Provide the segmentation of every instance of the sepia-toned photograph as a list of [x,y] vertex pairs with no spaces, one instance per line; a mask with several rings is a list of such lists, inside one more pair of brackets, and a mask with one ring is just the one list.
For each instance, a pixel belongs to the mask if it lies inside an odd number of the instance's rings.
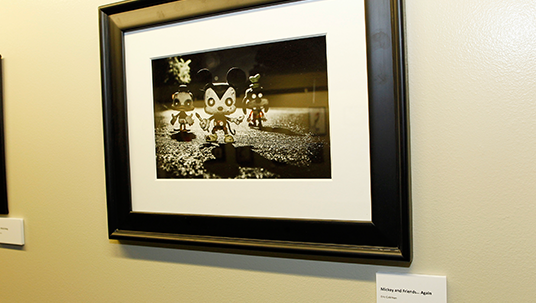
[[152,77],[157,178],[253,179],[270,178],[331,178],[330,144],[326,36],[315,36],[303,38],[178,55],[152,60]]

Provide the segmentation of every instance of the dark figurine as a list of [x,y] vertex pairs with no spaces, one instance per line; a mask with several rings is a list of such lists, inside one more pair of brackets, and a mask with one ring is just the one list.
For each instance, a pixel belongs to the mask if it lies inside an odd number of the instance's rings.
[[193,96],[191,92],[190,93],[185,85],[180,85],[179,90],[172,95],[172,101],[171,108],[179,113],[175,114],[172,114],[172,118],[170,122],[171,125],[174,125],[178,122],[179,129],[175,128],[176,131],[186,132],[187,130],[186,126],[188,125],[192,126],[194,122],[193,118],[193,114],[189,115],[185,112],[194,110]]
[[244,99],[243,100],[243,111],[245,115],[247,113],[247,109],[251,110],[247,120],[250,127],[257,127],[262,128],[262,123],[267,120],[265,117],[265,112],[267,112],[269,108],[268,103],[269,105],[268,99],[264,98],[263,89],[260,85],[259,81],[261,75],[257,74],[249,77],[250,84],[248,89],[246,90]]
[[237,110],[236,101],[239,89],[245,82],[246,76],[242,70],[237,68],[231,68],[227,74],[227,82],[212,83],[212,75],[209,70],[205,69],[198,71],[199,78],[203,79],[206,84],[204,88],[204,109],[207,114],[212,115],[207,119],[203,118],[198,114],[196,114],[200,121],[200,125],[203,130],[211,132],[206,137],[206,142],[217,142],[218,138],[218,132],[223,132],[225,144],[234,142],[235,131],[231,129],[231,122],[239,125],[245,117],[241,116],[236,118],[227,116],[234,113]]

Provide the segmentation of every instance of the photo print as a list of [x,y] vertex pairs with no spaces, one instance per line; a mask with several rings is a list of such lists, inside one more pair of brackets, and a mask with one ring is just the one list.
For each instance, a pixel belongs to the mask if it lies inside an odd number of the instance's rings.
[[159,179],[203,178],[207,179],[314,178],[331,178],[326,36],[311,37],[186,54],[152,60],[155,142],[157,175]]

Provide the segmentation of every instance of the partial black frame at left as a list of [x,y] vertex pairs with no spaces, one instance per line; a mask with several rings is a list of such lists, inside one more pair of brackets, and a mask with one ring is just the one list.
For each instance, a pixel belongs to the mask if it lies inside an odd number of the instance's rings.
[[3,78],[2,58],[0,54],[0,214],[8,214],[9,212],[7,200],[6,170],[5,159],[4,137],[3,104]]

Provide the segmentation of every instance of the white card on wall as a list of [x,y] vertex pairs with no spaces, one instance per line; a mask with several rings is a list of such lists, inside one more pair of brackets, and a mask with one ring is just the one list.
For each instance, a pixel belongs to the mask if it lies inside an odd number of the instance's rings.
[[24,245],[24,228],[23,219],[13,218],[0,218],[0,244]]
[[399,274],[377,273],[376,276],[377,298],[377,303],[446,303],[447,299],[446,276],[440,276],[419,275],[411,274]]

